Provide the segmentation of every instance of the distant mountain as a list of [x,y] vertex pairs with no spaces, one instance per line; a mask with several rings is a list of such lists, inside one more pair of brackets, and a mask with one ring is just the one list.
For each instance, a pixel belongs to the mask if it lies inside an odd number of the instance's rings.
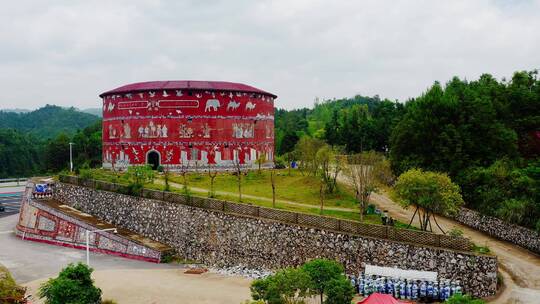
[[64,108],[53,105],[47,105],[44,107],[33,111],[22,113],[18,113],[0,110],[0,128],[10,128],[35,135],[41,138],[50,138],[54,137],[58,134],[63,132],[70,135],[74,134],[77,130],[82,129],[99,120],[98,116],[82,112],[74,108]]
[[102,117],[102,109],[100,108],[89,108],[80,110],[82,112],[87,113],[100,117]]
[[31,111],[32,110],[24,109],[15,108],[13,109],[0,109],[0,111],[7,112],[22,113],[26,113]]

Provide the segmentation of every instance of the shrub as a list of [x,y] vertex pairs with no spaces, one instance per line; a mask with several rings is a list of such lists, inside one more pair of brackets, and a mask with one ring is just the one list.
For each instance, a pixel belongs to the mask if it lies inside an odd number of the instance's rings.
[[482,254],[486,254],[490,253],[490,251],[489,247],[485,246],[481,246],[473,245],[473,249],[472,247],[473,252],[479,253]]
[[328,282],[325,287],[326,300],[323,302],[326,304],[349,304],[353,298],[354,292],[354,288],[349,280],[342,274],[339,278],[333,279]]
[[276,157],[274,160],[274,168],[277,169],[285,169],[286,167],[286,161],[281,157]]
[[85,303],[90,304],[101,302],[101,290],[93,285],[93,281],[91,275],[93,269],[82,263],[70,264],[60,272],[57,278],[50,279],[39,287],[38,296],[45,299],[46,304]]
[[341,277],[344,270],[341,264],[333,260],[321,259],[314,259],[304,264],[301,269],[308,273],[311,278],[312,283],[310,289],[314,292],[318,293],[322,303],[324,291],[331,280],[338,279]]
[[309,275],[301,269],[297,268],[286,268],[279,271],[276,274],[263,279],[259,279],[254,281],[251,286],[251,292],[254,300],[263,300],[270,304],[301,303],[305,303],[305,297],[307,296],[311,281]]
[[474,299],[469,295],[465,295],[455,294],[446,301],[447,304],[483,304],[485,303],[483,300],[479,299]]
[[105,300],[104,300],[100,303],[103,304],[117,304],[117,302],[113,300],[109,299]]
[[463,231],[459,229],[454,227],[455,228],[453,228],[449,231],[449,235],[453,237],[462,237],[463,235]]
[[92,170],[93,169],[80,169],[79,175],[80,179],[85,180],[90,180],[94,178],[94,176]]
[[134,182],[130,182],[127,186],[122,186],[118,188],[118,192],[119,192],[123,194],[134,196],[140,196],[143,188],[143,185],[139,183]]
[[25,288],[18,286],[6,268],[0,266],[0,303],[4,303],[4,300],[8,298],[13,299],[20,299],[24,298],[25,294]]

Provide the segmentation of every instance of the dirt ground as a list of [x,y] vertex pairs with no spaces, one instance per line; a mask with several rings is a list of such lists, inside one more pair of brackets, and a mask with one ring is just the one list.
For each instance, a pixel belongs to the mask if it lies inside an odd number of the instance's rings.
[[[103,299],[112,299],[121,304],[127,303],[132,304],[188,303],[193,304],[241,303],[250,298],[249,284],[251,280],[245,278],[225,276],[212,273],[207,273],[199,275],[189,274],[184,274],[184,270],[180,269],[127,269],[123,270],[108,270],[94,271],[93,276],[96,285],[103,290]],[[36,295],[38,287],[46,279],[41,279],[24,284],[29,289],[29,294]],[[43,302],[34,296],[30,299],[33,304]]]

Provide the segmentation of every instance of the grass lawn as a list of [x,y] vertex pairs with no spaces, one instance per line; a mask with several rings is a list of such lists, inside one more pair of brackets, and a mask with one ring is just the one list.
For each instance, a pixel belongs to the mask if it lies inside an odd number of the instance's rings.
[[[320,201],[319,197],[320,181],[318,177],[303,175],[298,170],[292,170],[290,176],[287,170],[275,170],[276,176],[276,199],[309,205],[313,207],[293,205],[277,201],[275,207],[279,209],[312,214],[320,214]],[[257,205],[265,207],[272,207],[272,202],[268,199],[272,199],[272,190],[270,180],[270,171],[262,170],[260,174],[255,170],[242,176],[242,193],[267,199],[259,199],[243,197],[242,203]],[[237,177],[229,172],[218,173],[214,183],[215,191],[229,192],[232,194],[216,194],[215,198],[234,202],[238,202],[238,190]],[[333,194],[325,194],[324,206],[340,207],[354,209],[359,209],[355,201],[352,188],[339,183],[337,192]],[[94,179],[125,184],[129,182],[125,174],[115,173],[109,170],[96,169],[91,171]],[[188,187],[210,189],[210,179],[207,173],[187,173]],[[323,208],[323,215],[338,218],[358,221],[360,216],[358,211],[327,210]],[[364,215],[364,222],[372,224],[382,224],[379,214]],[[145,188],[163,191],[164,187],[159,182],[144,184]],[[170,179],[171,182],[183,184],[183,176],[172,172]],[[209,190],[197,191],[189,189],[190,194],[197,196],[207,197]],[[170,186],[170,192],[184,193],[183,188]],[[405,228],[406,224],[396,221],[396,227]],[[164,180],[162,175],[156,174],[156,179]]]
[[[319,192],[320,188],[320,178],[306,175],[304,176],[297,170],[292,170],[290,177],[287,170],[275,170],[276,174],[276,199],[289,201],[317,206],[320,204]],[[256,171],[251,171],[246,175],[242,175],[242,193],[261,197],[272,198],[272,190],[270,180],[270,171],[262,169],[261,174]],[[327,206],[332,206],[350,208],[359,208],[354,198],[353,190],[345,185],[340,184],[337,191],[332,194],[325,194],[324,203]],[[219,191],[238,193],[237,177],[230,173],[219,173],[215,179],[215,190]],[[210,189],[210,179],[207,173],[191,173],[187,175],[188,186],[207,189]],[[180,175],[173,174],[170,180],[179,183],[183,183],[183,179]],[[239,199],[236,197],[235,202]]]

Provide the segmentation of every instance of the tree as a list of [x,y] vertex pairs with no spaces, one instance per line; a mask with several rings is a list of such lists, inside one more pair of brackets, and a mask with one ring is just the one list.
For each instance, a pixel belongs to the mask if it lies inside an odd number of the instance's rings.
[[325,126],[325,140],[328,144],[333,146],[338,144],[341,143],[340,132],[340,130],[339,113],[337,109],[333,109],[332,113],[332,117],[330,121],[327,122]]
[[306,170],[308,173],[308,175],[316,176],[319,169],[319,165],[318,160],[316,156],[317,151],[323,146],[324,146],[324,142],[322,140],[309,137],[305,136],[300,139],[296,146],[295,152],[300,162],[299,167],[303,175]]
[[71,140],[74,143],[73,148],[74,165],[75,169],[85,167],[93,168],[101,166],[102,160],[102,121],[100,119],[82,130],[78,130]]
[[403,207],[407,208],[411,206],[415,207],[415,212],[412,216],[410,225],[414,219],[415,215],[418,215],[421,230],[426,231],[428,230],[433,231],[430,220],[432,216],[437,224],[434,214],[449,215],[456,214],[463,202],[459,187],[451,181],[447,174],[427,171],[423,171],[420,169],[412,169],[399,176],[396,184],[394,188],[394,197]]
[[305,299],[308,294],[309,289],[311,285],[311,279],[308,273],[298,268],[286,268],[279,271],[275,274],[266,278],[255,280],[250,287],[253,300],[263,300],[270,304],[304,303]]
[[275,205],[276,197],[276,190],[275,171],[276,170],[272,169],[270,171],[270,178],[272,190],[272,207],[275,208],[276,208],[276,203]]
[[489,75],[484,75],[478,81],[466,82],[454,77],[444,88],[437,82],[425,93],[421,96],[408,102],[405,108],[406,112],[402,119],[393,130],[390,141],[390,157],[394,171],[398,174],[402,173],[412,168],[418,168],[440,172],[447,172],[454,178],[463,170],[472,166],[486,166],[503,157],[515,158],[517,154],[517,136],[515,131],[504,123],[503,117],[507,111],[506,107],[505,86],[500,84]]
[[171,174],[170,169],[168,165],[165,165],[163,168],[164,183],[165,183],[164,187],[164,191],[170,191],[170,176]]
[[329,281],[325,288],[326,300],[323,302],[326,304],[349,304],[353,298],[354,294],[354,288],[351,283],[344,275],[340,275],[339,278],[335,278]]
[[152,183],[155,177],[154,173],[150,165],[144,165],[142,166],[132,166],[128,167],[127,175],[130,180],[136,184],[141,186],[147,183]]
[[343,275],[344,270],[342,265],[333,260],[321,259],[315,259],[308,262],[301,266],[301,269],[307,273],[311,279],[311,285],[310,290],[320,295],[321,304],[323,301],[323,296],[326,289],[329,284],[332,280],[338,279]]
[[209,196],[210,198],[214,198],[215,196],[215,191],[214,186],[215,178],[216,178],[218,173],[217,170],[214,169],[213,166],[209,166],[208,173],[210,180],[210,187]]
[[60,133],[57,137],[48,141],[46,145],[45,154],[46,169],[50,172],[58,172],[64,169],[68,168],[70,154],[69,153],[69,144],[70,140],[69,136],[65,133]]
[[292,151],[283,155],[283,156],[287,162],[288,174],[290,177],[291,175],[292,163],[295,159],[296,157],[296,153],[295,155],[294,151]]
[[342,169],[342,162],[340,158],[337,154],[335,150],[325,143],[323,146],[319,148],[316,154],[316,165],[319,166],[319,170],[328,193],[334,193],[337,188],[337,178],[339,174]]
[[381,167],[376,165],[381,161],[381,157],[375,152],[371,151],[348,156],[348,162],[346,170],[344,172],[345,174],[351,182],[355,191],[355,196],[360,208],[360,221],[363,221],[365,212],[366,212],[370,199],[371,193],[376,190],[376,178],[377,174],[376,169]]
[[80,304],[86,303],[91,304],[97,304],[101,302],[101,290],[93,285],[93,281],[91,277],[93,269],[86,265],[81,263],[76,264],[70,264],[60,272],[57,278],[50,279],[39,287],[38,296],[45,299],[45,304],[63,304],[67,303]]
[[187,175],[189,167],[190,166],[186,163],[182,163],[180,166],[180,171],[179,169],[180,174],[182,177],[183,190],[185,195],[188,196],[189,196],[188,182]]
[[535,229],[540,221],[538,220],[540,216],[540,160],[534,161],[528,161],[523,164],[519,161],[511,161],[507,159],[503,159],[495,162],[488,167],[472,167],[462,172],[458,177],[459,184],[462,185],[463,197],[467,204],[467,207],[478,210],[485,214],[498,217],[504,220],[520,225]]
[[323,215],[324,199],[324,195],[326,183],[325,184],[324,179],[321,179],[319,192],[320,204],[320,214]]
[[256,162],[258,166],[258,172],[260,175],[261,171],[261,168],[264,163],[266,163],[266,154],[264,153],[260,153],[256,160]]
[[0,129],[0,178],[15,177],[27,177],[31,175],[45,171],[43,167],[43,156],[42,158],[43,145],[39,139],[12,129]]
[[239,198],[239,202],[242,202],[242,188],[241,190],[242,182],[242,166],[241,166],[239,156],[233,160],[233,162],[237,179],[238,191]]

